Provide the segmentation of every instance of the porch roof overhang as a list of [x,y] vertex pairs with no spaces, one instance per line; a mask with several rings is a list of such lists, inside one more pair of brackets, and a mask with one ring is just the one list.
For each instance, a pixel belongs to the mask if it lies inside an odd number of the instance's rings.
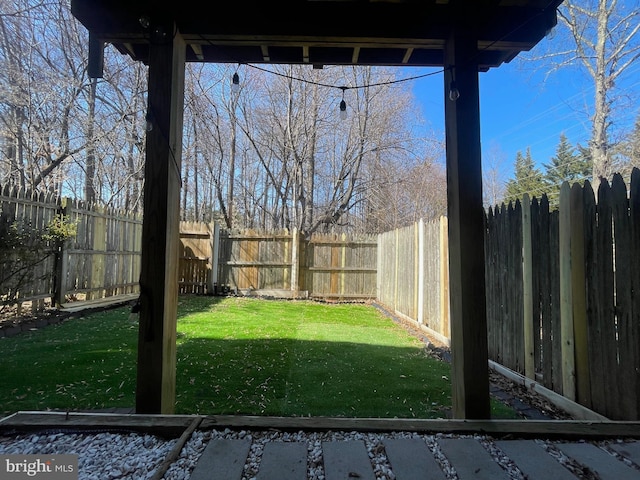
[[556,9],[562,0],[270,0],[240,0],[214,3],[203,0],[182,0],[178,2],[159,2],[147,0],[72,0],[72,13],[97,39],[113,45],[121,52],[137,61],[148,62],[151,29],[174,24],[187,44],[186,62],[282,64],[398,66],[429,67],[442,66],[444,45],[453,26],[460,25],[474,30],[477,41],[479,71],[484,71],[510,61],[522,51],[531,50],[556,23]]

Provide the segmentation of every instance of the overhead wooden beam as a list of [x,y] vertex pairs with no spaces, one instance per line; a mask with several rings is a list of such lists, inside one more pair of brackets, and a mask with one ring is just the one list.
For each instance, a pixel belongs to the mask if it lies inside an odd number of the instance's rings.
[[[490,419],[484,253],[484,221],[482,185],[477,40],[468,25],[453,30],[445,45],[444,78],[446,143],[450,287],[453,417],[460,419]],[[459,97],[449,98],[452,87],[458,90]]]
[[173,24],[152,26],[148,80],[148,124],[151,129],[147,132],[146,150],[140,291],[141,306],[139,328],[136,403],[136,413],[147,414],[174,414],[175,393],[177,300],[178,292],[179,196],[181,185],[181,160],[186,44]]

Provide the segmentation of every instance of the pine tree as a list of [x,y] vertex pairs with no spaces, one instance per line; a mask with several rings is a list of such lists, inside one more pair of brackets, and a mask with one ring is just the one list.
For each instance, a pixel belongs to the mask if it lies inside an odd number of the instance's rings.
[[631,171],[635,168],[640,168],[640,114],[636,119],[633,129],[624,140],[620,143],[619,148],[622,164],[620,169],[626,179],[630,179]]
[[508,180],[506,186],[505,202],[521,200],[524,194],[528,193],[530,197],[540,197],[545,191],[545,186],[544,177],[542,173],[535,165],[530,152],[529,146],[524,156],[519,150],[516,155],[515,166],[515,178]]
[[571,184],[577,182],[581,183],[590,176],[592,168],[591,156],[588,149],[580,148],[579,153],[575,153],[575,149],[570,144],[565,134],[562,132],[556,151],[556,155],[551,158],[551,162],[543,165],[546,170],[544,176],[546,187],[546,191],[551,201],[557,200],[562,183],[566,181]]

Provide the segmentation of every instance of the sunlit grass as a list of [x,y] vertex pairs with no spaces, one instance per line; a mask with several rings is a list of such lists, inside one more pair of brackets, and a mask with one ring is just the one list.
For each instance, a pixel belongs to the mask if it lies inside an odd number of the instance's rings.
[[[177,364],[176,413],[277,415],[282,416],[321,416],[431,418],[445,417],[451,404],[450,365],[429,356],[422,342],[371,306],[355,304],[326,304],[307,301],[270,301],[257,299],[184,296],[179,299],[177,338]],[[137,324],[129,319],[129,308],[119,308],[89,315],[15,337],[0,339],[0,404],[3,414],[21,410],[67,409],[78,410],[135,406]],[[494,401],[493,414],[497,417],[514,417],[513,410]]]

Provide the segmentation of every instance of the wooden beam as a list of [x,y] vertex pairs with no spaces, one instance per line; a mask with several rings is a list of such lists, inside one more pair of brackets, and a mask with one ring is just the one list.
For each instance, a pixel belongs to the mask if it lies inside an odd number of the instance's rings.
[[178,291],[179,197],[181,185],[181,156],[186,44],[173,24],[154,26],[149,58],[148,103],[148,120],[151,130],[147,132],[140,288],[141,306],[139,328],[136,403],[136,414],[174,414],[175,394],[177,300]]
[[[482,188],[477,40],[468,25],[453,30],[445,45],[445,73],[444,77],[447,175],[447,193],[449,229],[450,297],[453,407],[453,417],[460,419],[490,419],[484,252],[484,218]],[[450,88],[457,87],[459,98],[450,99]]]

